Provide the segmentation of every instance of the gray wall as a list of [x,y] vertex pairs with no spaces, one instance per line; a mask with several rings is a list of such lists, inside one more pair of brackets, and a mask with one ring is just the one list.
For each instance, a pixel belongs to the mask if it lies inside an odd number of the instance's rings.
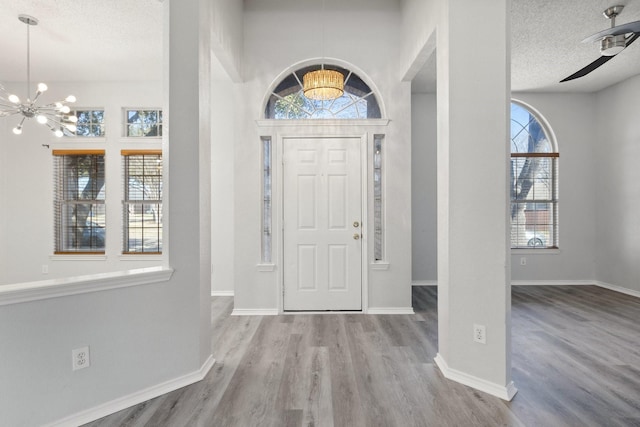
[[596,240],[597,246],[597,280],[602,282],[640,292],[640,221],[637,216],[640,205],[640,168],[638,164],[640,157],[640,120],[638,112],[640,108],[640,75],[597,93],[597,113],[595,123],[597,168],[595,168],[597,203],[595,207],[597,215]]
[[[168,147],[171,159],[169,189],[171,196],[165,221],[171,240],[169,259],[175,271],[170,281],[0,306],[0,425],[14,427],[43,425],[119,399],[130,399],[136,393],[198,373],[211,353],[210,330],[209,277],[199,272],[201,251],[199,229],[206,229],[206,217],[200,217],[198,208],[203,202],[208,210],[210,199],[200,200],[198,127],[193,125],[192,111],[198,111],[198,74],[197,33],[198,0],[165,3],[165,8],[171,8],[171,70],[169,111],[175,114],[169,134],[178,144]],[[90,345],[92,364],[88,369],[73,372],[71,368],[71,349]],[[10,205],[20,200],[2,200]],[[208,238],[205,234],[202,244],[207,247]],[[208,259],[203,270],[209,272]],[[51,162],[48,153],[45,162]],[[190,117],[180,117],[179,112]]]
[[426,94],[414,93],[412,97],[412,125],[411,129],[412,135],[412,281],[435,281],[437,277],[437,262],[436,191],[437,174],[436,165],[436,94]]
[[[595,170],[610,170],[599,164],[596,169],[594,149],[597,140],[596,133],[597,101],[603,98],[616,100],[624,92],[623,88],[608,96],[604,94],[597,97],[592,94],[548,94],[514,93],[513,98],[523,101],[537,110],[549,123],[555,134],[560,154],[559,174],[560,184],[560,251],[548,251],[517,250],[512,252],[512,277],[513,281],[591,281],[595,279],[596,240],[600,242],[601,236],[596,237],[596,195],[593,188],[596,183]],[[413,282],[437,280],[436,257],[435,130],[435,94],[412,94],[412,158]],[[520,257],[526,257],[527,265],[520,265]],[[482,244],[470,242],[482,250]],[[618,129],[618,135],[629,126]]]

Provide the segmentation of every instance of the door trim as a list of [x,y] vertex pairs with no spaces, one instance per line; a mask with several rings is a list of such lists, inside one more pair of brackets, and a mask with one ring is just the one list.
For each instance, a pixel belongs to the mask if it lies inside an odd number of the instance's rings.
[[275,265],[281,266],[277,269],[277,278],[278,284],[277,289],[278,313],[291,313],[284,311],[284,232],[284,201],[283,197],[284,187],[283,175],[284,171],[283,159],[284,149],[284,140],[289,139],[302,139],[306,138],[313,139],[328,139],[332,138],[345,139],[358,139],[360,144],[361,181],[361,193],[362,229],[361,274],[361,296],[362,310],[356,313],[367,313],[368,304],[368,269],[369,249],[368,202],[369,198],[368,189],[369,166],[367,160],[369,151],[369,145],[373,143],[373,133],[361,133],[357,134],[349,133],[339,133],[327,134],[321,131],[315,131],[311,133],[288,133],[277,133],[275,137],[275,152],[272,151],[272,170],[273,188],[278,190],[274,195],[272,208],[277,207],[277,212],[272,209],[273,229],[278,235],[273,237],[272,243],[276,241],[278,248],[274,247],[272,253],[277,259],[273,260]]

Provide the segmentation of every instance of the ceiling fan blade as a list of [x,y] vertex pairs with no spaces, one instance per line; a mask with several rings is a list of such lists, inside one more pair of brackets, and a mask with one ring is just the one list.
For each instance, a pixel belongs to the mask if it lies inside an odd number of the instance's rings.
[[616,26],[612,28],[607,29],[594,34],[581,41],[584,43],[593,42],[601,39],[607,36],[613,36],[625,34],[630,33],[640,33],[640,21],[635,21],[629,23]]
[[[617,55],[612,56],[602,56],[595,61],[583,68],[577,72],[564,79],[560,81],[560,83],[568,81],[585,76],[599,67]],[[635,33],[627,39],[625,49],[635,41],[640,35],[639,33]]]
[[580,70],[573,74],[560,81],[560,83],[568,81],[582,77],[588,74],[596,69],[614,57],[615,56],[601,56],[596,60]]

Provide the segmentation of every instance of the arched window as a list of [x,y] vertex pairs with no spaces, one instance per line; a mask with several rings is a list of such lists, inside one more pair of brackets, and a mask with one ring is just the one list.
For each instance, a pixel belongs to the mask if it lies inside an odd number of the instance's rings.
[[519,101],[512,101],[511,106],[511,170],[510,189],[511,207],[510,211],[511,221],[511,248],[558,248],[558,165],[559,153],[551,130],[541,117],[529,107]]
[[265,109],[265,119],[364,119],[381,118],[381,113],[378,101],[372,89],[357,75],[351,71],[338,66],[325,64],[324,68],[338,71],[344,75],[344,94],[339,98],[332,100],[313,100],[305,97],[302,90],[302,84],[303,76],[308,72],[320,69],[322,65],[314,65],[301,68],[285,77],[277,86],[268,99]]

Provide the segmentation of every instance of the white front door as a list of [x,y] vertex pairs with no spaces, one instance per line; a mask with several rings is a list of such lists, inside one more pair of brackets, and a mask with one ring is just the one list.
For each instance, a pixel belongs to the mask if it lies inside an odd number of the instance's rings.
[[360,138],[285,138],[283,144],[284,177],[283,191],[284,209],[284,310],[361,310],[361,265],[362,261],[361,216],[362,208]]

